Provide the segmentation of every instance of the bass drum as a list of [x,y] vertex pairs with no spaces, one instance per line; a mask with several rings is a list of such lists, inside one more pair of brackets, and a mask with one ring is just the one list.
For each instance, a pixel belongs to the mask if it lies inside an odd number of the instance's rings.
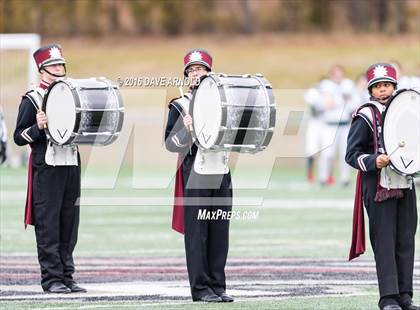
[[400,90],[391,100],[384,113],[383,128],[383,144],[386,154],[392,153],[390,157],[390,164],[391,168],[401,175],[408,176],[420,176],[420,94],[417,90],[408,89],[404,90]]
[[53,143],[58,145],[75,144],[108,145],[117,139],[122,128],[124,116],[124,111],[123,102],[118,87],[114,85],[108,80],[104,78],[74,79],[67,78],[67,79],[58,80],[51,84],[47,91],[43,101],[43,110],[46,113],[48,120],[46,131],[49,138]]

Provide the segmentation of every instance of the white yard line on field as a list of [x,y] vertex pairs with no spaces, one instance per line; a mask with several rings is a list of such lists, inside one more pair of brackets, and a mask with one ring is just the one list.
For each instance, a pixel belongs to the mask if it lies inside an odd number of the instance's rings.
[[[45,300],[49,299],[60,300],[72,300],[75,298],[92,298],[124,296],[129,297],[135,296],[144,297],[159,296],[163,299],[172,297],[190,299],[190,290],[188,281],[138,281],[134,282],[91,283],[82,285],[88,290],[88,293],[64,294],[43,294],[40,285],[0,285],[0,291],[5,292],[12,291],[20,294],[9,296],[1,296],[0,300]],[[357,287],[350,288],[355,285],[354,281],[332,281],[302,280],[294,281],[290,280],[282,281],[262,281],[229,281],[228,289],[229,293],[238,298],[252,298],[277,295],[284,296],[289,293],[288,290],[294,286],[299,287],[303,285],[308,286],[342,286],[344,287],[350,286],[344,290],[356,292],[359,291]],[[357,281],[357,286],[375,285],[375,281],[363,281]]]
[[[268,209],[321,209],[325,208],[342,209],[351,209],[353,206],[353,199],[338,199],[316,198],[307,199],[293,198],[270,198],[264,199],[261,197],[234,197],[234,207],[258,207]],[[82,196],[80,203],[84,206],[114,206],[118,205],[129,206],[171,206],[173,203],[173,197],[127,197],[123,196],[119,197],[98,197]],[[16,203],[16,200],[24,200],[26,196],[26,191],[6,191],[1,194],[2,203],[7,203],[11,202]]]

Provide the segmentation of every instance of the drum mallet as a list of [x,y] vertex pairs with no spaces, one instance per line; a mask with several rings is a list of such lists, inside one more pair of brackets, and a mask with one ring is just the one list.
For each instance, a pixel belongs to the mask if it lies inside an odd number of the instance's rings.
[[[45,123],[43,127],[45,130],[47,127],[47,123]],[[37,113],[42,112],[43,112],[40,108],[39,110],[38,108]]]
[[[182,98],[183,96],[184,98],[184,93],[182,87],[181,86],[178,88]],[[189,125],[188,128],[191,133],[193,130],[193,129],[192,125]]]
[[[30,100],[33,105],[35,108],[37,112],[38,113],[43,111],[31,100]],[[44,127],[42,128],[46,129],[47,128],[47,124],[44,124]]]
[[400,148],[406,147],[405,146],[405,141],[401,140],[398,144],[398,145],[388,156],[387,154],[388,158],[392,156],[390,155],[392,155]]

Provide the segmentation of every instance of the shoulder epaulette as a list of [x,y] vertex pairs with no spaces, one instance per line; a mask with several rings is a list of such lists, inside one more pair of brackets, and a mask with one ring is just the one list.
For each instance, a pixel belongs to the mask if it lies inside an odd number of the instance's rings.
[[368,124],[372,131],[373,131],[374,121],[372,111],[372,109],[377,109],[382,114],[382,110],[381,106],[377,103],[373,101],[370,101],[362,105],[357,109],[353,112],[352,118],[359,117],[360,117]]

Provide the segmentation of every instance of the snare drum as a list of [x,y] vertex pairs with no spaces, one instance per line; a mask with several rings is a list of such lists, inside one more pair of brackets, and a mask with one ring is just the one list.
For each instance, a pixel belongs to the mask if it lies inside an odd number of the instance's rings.
[[262,75],[230,75],[210,73],[203,79],[193,95],[190,113],[193,119],[193,132],[201,149],[216,151],[229,151],[255,153],[263,150],[268,146],[274,131],[276,112],[275,101],[271,85]]
[[[410,176],[420,176],[420,94],[417,90],[408,89],[397,92],[388,105],[384,113],[383,128],[383,144],[386,154],[390,154],[390,164],[391,168],[401,175]],[[404,146],[397,148],[402,141]]]
[[47,91],[43,101],[43,110],[46,114],[48,119],[46,134],[53,143],[59,145],[63,145],[72,143],[77,144],[108,145],[117,139],[122,127],[124,115],[124,111],[123,102],[118,87],[114,85],[108,80],[103,78],[75,79],[68,78],[58,80],[51,84]]

